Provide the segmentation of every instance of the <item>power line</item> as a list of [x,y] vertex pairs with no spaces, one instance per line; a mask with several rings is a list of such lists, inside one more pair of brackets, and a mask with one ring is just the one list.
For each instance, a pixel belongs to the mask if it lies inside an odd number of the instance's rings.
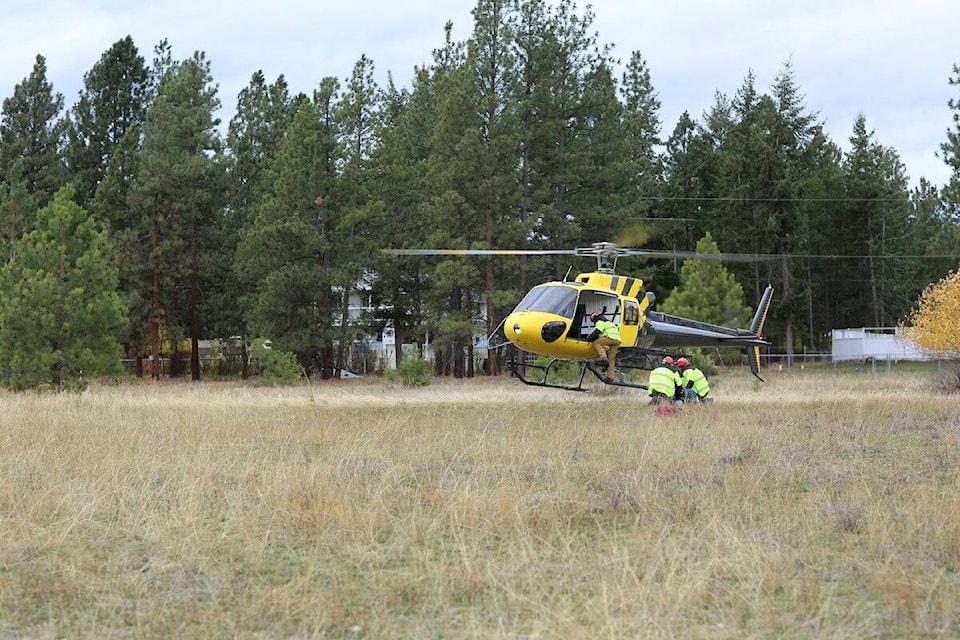
[[[827,254],[774,254],[757,253],[753,254],[711,254],[722,256],[726,255],[743,256],[742,262],[749,262],[751,258],[757,261],[774,261],[786,259],[816,259],[820,260],[859,259],[909,259],[913,260],[934,259],[960,259],[960,254],[911,255],[897,255],[893,254],[881,255],[849,255]],[[694,256],[680,256],[676,259],[683,260],[690,258],[697,259],[702,256],[696,255]],[[702,257],[709,258],[710,254],[703,254]]]
[[635,196],[632,200],[653,201],[694,201],[717,202],[739,202],[743,203],[758,202],[895,202],[908,203],[904,198],[881,198],[877,197],[865,198],[808,197],[794,198],[738,197],[731,196],[719,197],[677,196]]
[[842,255],[820,254],[767,254],[771,256],[778,256],[789,259],[795,258],[804,259],[915,259],[960,259],[960,254],[909,255],[890,254],[880,255]]
[[[699,254],[690,254],[681,252],[672,252],[668,250],[650,250],[649,258],[663,258],[679,260],[694,259],[708,259],[712,256],[735,258],[737,262],[765,261],[773,262],[785,259],[817,259],[822,260],[859,259],[905,259],[914,260],[937,259],[960,259],[960,254],[900,254],[864,255],[819,254],[739,253]],[[666,255],[671,252],[678,255]]]

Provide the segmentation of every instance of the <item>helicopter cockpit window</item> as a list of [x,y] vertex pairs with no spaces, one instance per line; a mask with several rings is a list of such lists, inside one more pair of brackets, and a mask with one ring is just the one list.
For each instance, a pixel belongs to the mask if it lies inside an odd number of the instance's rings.
[[516,312],[525,311],[536,311],[554,314],[569,318],[573,318],[577,297],[577,290],[561,286],[537,286],[527,293],[515,309]]
[[639,305],[635,302],[631,300],[626,300],[624,305],[623,316],[623,323],[626,325],[635,325],[639,324],[639,319],[640,315],[639,310]]

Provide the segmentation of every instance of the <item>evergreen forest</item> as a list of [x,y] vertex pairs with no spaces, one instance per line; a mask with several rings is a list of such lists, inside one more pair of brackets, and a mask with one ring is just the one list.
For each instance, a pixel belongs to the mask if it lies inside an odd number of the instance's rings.
[[[204,338],[269,337],[275,349],[293,354],[308,375],[335,377],[353,343],[392,327],[398,344],[432,345],[438,375],[473,376],[475,336],[489,335],[531,286],[593,267],[561,256],[392,256],[382,248],[567,250],[601,241],[653,249],[693,251],[707,234],[723,253],[773,254],[774,259],[725,265],[752,306],[768,282],[776,289],[765,332],[779,354],[828,351],[833,327],[893,327],[909,314],[922,290],[956,268],[960,257],[960,94],[951,103],[940,155],[953,172],[947,185],[920,179],[913,188],[896,150],[876,138],[866,111],[857,118],[843,147],[826,135],[817,105],[807,105],[788,59],[770,87],[757,86],[752,72],[702,114],[685,113],[674,123],[661,122],[657,91],[642,51],[617,60],[595,32],[591,9],[579,10],[571,0],[477,0],[470,37],[456,42],[449,24],[427,64],[402,80],[374,81],[374,61],[361,54],[348,78],[318,76],[312,94],[292,93],[283,75],[271,79],[257,71],[237,96],[220,96],[205,53],[175,60],[169,41],[141,44],[128,37],[111,44],[85,74],[73,105],[49,82],[43,54],[3,101],[0,131],[0,375],[6,386],[23,387],[52,370],[55,385],[78,375],[79,362],[132,360],[138,376],[201,376],[198,343]],[[681,286],[681,262],[635,257],[620,260],[617,270],[640,276],[662,302]],[[347,304],[350,293],[362,293],[368,312],[352,318]],[[953,70],[943,81],[960,89],[960,67],[951,61],[933,61]],[[190,346],[172,351],[168,372],[160,373],[159,357],[169,344]],[[230,122],[218,119],[222,99],[236,102]]]

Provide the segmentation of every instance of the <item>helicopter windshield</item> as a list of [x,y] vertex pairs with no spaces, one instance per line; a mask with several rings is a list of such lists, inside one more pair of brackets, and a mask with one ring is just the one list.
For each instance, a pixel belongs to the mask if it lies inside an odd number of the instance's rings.
[[575,289],[563,286],[541,286],[533,287],[521,301],[514,310],[515,312],[528,311],[544,312],[569,318],[573,318],[578,293]]

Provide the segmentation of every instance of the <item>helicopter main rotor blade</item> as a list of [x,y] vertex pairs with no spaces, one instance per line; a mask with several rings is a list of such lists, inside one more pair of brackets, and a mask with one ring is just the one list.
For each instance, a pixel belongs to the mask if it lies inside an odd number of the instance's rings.
[[756,262],[780,259],[784,257],[773,254],[724,253],[701,253],[684,251],[630,249],[620,249],[618,256],[630,256],[674,259],[688,259],[717,260],[725,262]]
[[382,249],[383,252],[393,255],[410,255],[415,256],[438,255],[574,255],[574,250],[517,250],[495,249]]
[[689,251],[655,250],[620,247],[612,243],[596,243],[592,246],[573,249],[545,250],[493,249],[382,249],[383,252],[391,255],[404,256],[507,255],[527,255],[531,256],[560,255],[574,255],[582,257],[598,257],[612,260],[615,264],[616,258],[628,256],[671,259],[688,259],[717,260],[725,262],[755,262],[780,259],[784,256],[765,254],[727,253],[708,254]]

